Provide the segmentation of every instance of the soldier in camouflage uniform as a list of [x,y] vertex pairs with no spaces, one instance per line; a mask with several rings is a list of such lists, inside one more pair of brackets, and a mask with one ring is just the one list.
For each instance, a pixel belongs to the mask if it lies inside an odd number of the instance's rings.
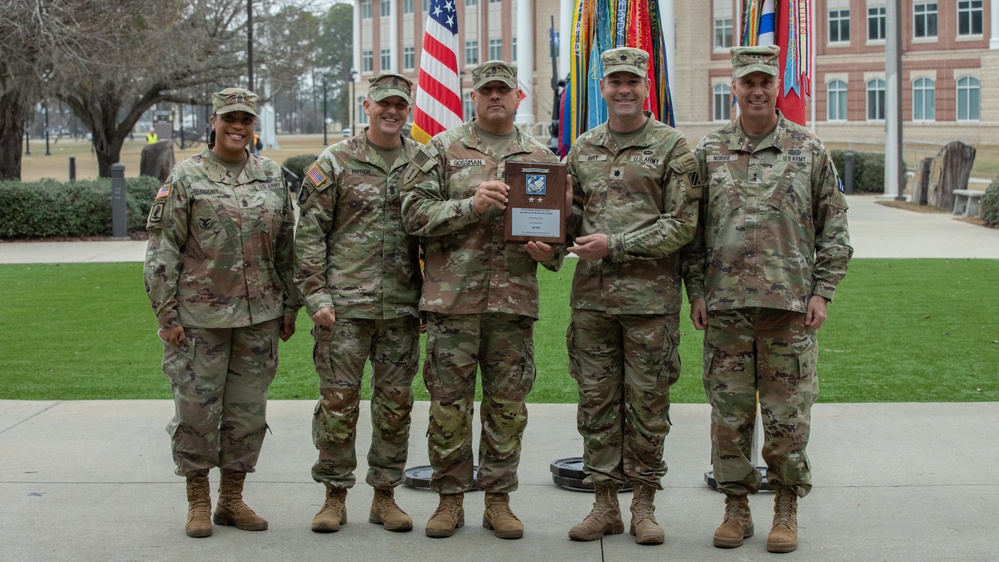
[[280,167],[269,159],[251,155],[246,147],[253,137],[258,96],[244,89],[230,88],[214,94],[212,124],[215,140],[200,154],[179,162],[155,198],[146,224],[150,234],[144,271],[145,286],[154,309],[164,347],[163,372],[172,384],[176,413],[168,427],[177,474],[186,476],[189,505],[186,533],[193,537],[211,536],[209,470],[217,466],[221,471],[220,496],[213,522],[246,530],[265,530],[268,524],[241,500],[245,474],[254,470],[267,427],[265,417],[268,386],[275,376],[278,362],[278,336],[287,341],[294,332],[298,303],[293,282],[294,212]]
[[299,196],[301,211],[296,240],[296,280],[314,324],[314,359],[321,391],[313,419],[313,441],[320,455],[312,470],[313,478],[326,486],[326,501],[312,523],[313,532],[336,532],[346,520],[345,496],[355,482],[355,440],[364,363],[370,358],[372,369],[371,411],[373,434],[368,456],[367,483],[376,489],[368,520],[394,532],[412,530],[412,519],[395,503],[393,489],[404,481],[413,398],[411,385],[418,369],[420,273],[417,238],[406,235],[402,226],[399,184],[405,169],[418,145],[400,133],[411,111],[411,82],[403,76],[388,73],[372,76],[364,109],[370,124],[360,134],[329,147],[307,171]]
[[565,160],[574,185],[573,215],[569,231],[575,239],[569,250],[580,258],[573,280],[571,296],[571,321],[566,335],[571,375],[579,386],[577,424],[584,443],[583,458],[587,481],[594,485],[596,502],[590,514],[568,532],[571,539],[587,541],[624,531],[617,494],[626,477],[634,483],[630,532],[639,544],[662,544],[665,534],[654,517],[654,497],[668,468],[663,459],[664,441],[669,429],[669,388],[679,377],[679,315],[681,304],[678,251],[694,237],[700,192],[694,155],[681,133],[641,110],[651,87],[647,77],[648,53],[636,48],[615,48],[602,53],[604,72],[600,90],[608,107],[609,121],[579,136]]
[[765,437],[762,455],[768,466],[767,479],[775,488],[775,517],[766,548],[773,552],[792,552],[797,546],[796,501],[811,489],[810,465],[805,451],[809,436],[810,411],[818,392],[816,332],[826,319],[827,308],[852,256],[847,224],[847,204],[832,160],[821,141],[804,128],[786,120],[775,107],[780,86],[778,76],[778,46],[732,48],[733,92],[739,103],[740,117],[705,138],[695,150],[706,189],[698,238],[684,252],[684,278],[691,303],[691,317],[697,329],[706,329],[702,379],[712,410],[712,463],[719,490],[726,494],[725,517],[713,536],[715,547],[737,547],[754,532],[747,495],[759,491],[762,478],[750,460],[758,393]]
[[[553,271],[560,267],[562,255],[545,243],[505,244],[503,211],[509,186],[504,181],[504,168],[507,161],[558,161],[546,147],[514,127],[514,116],[520,93],[513,64],[490,60],[474,68],[472,94],[477,120],[437,135],[413,157],[403,184],[404,227],[412,234],[423,237],[426,250],[425,276],[420,308],[428,314],[427,356],[423,374],[430,396],[429,458],[434,470],[429,486],[441,496],[439,506],[425,528],[429,537],[450,537],[464,522],[463,493],[474,485],[486,492],[483,525],[502,538],[521,538],[524,527],[509,508],[509,492],[516,490],[522,437],[527,421],[525,399],[535,380],[533,325],[538,315],[537,261]],[[477,367],[481,371],[483,392],[478,476],[473,483],[472,428]]]

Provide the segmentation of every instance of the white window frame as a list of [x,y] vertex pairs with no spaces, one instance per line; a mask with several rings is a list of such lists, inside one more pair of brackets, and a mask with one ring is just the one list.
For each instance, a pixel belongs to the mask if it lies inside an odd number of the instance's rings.
[[[913,38],[916,40],[930,40],[938,38],[939,28],[938,3],[934,2],[927,2],[923,3],[918,3],[913,5]],[[922,20],[924,35],[918,34],[920,20]],[[932,21],[932,35],[929,29]]]
[[415,47],[404,47],[403,52],[403,66],[404,70],[411,70],[415,69]]
[[[984,24],[983,20],[984,16],[982,0],[958,0],[957,5],[957,37],[974,37],[983,35]],[[962,32],[962,25],[968,26],[966,32]],[[978,30],[974,29],[976,22]]]
[[413,13],[414,9],[414,0],[403,0],[403,14],[409,14]]
[[[848,44],[850,41],[850,9],[840,9],[838,10],[829,10],[828,21],[828,42],[834,44]],[[833,40],[833,24],[837,25],[838,37]],[[843,37],[845,29],[846,38]]]
[[848,90],[847,81],[840,79],[832,79],[827,84],[827,103],[826,120],[836,122],[846,122],[848,119]]
[[[867,121],[884,121],[886,111],[885,107],[886,97],[886,82],[884,78],[879,77],[868,80],[865,85],[865,104]],[[872,107],[872,94],[874,95]]]
[[713,47],[715,51],[728,50],[734,45],[734,32],[733,21],[731,17],[716,17],[713,21]]
[[479,64],[478,40],[466,40],[464,49],[465,61],[465,66]]
[[[966,75],[957,79],[956,86],[957,98],[956,102],[957,110],[955,117],[958,122],[976,122],[980,121],[981,109],[981,82],[977,77]],[[974,116],[971,115],[973,110]]]
[[[869,43],[880,42],[884,42],[886,38],[887,25],[886,20],[886,6],[882,5],[868,6],[867,11],[866,28],[867,32],[866,36]],[[880,37],[872,37],[872,32],[880,35]]]
[[713,86],[712,91],[712,120],[718,122],[726,122],[731,120],[731,85],[728,83],[718,83]]
[[380,49],[380,72],[385,72],[390,71],[395,69],[391,69],[391,49],[387,48]]
[[923,76],[915,79],[912,83],[912,120],[920,122],[930,122],[935,121],[935,82],[932,78]]
[[361,10],[361,15],[362,19],[368,19],[372,18],[372,0],[361,0],[360,6]]
[[373,72],[373,50],[362,50],[362,72]]
[[471,120],[475,115],[475,108],[471,98],[471,91],[467,91],[463,93],[462,102],[462,106],[464,116],[462,120],[466,122]]
[[358,96],[356,101],[357,105],[357,110],[355,114],[357,122],[357,124],[362,125],[368,124],[368,117],[364,110],[363,101],[364,103],[365,97],[363,96]]
[[391,14],[391,0],[380,0],[380,17],[389,17]]
[[502,60],[502,39],[497,38],[489,39],[489,56],[488,60]]

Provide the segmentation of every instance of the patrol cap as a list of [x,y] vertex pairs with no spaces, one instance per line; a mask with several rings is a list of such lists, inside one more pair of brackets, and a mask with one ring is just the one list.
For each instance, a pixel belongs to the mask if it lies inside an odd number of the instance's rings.
[[515,66],[504,61],[498,60],[489,60],[477,66],[472,70],[473,84],[473,89],[478,90],[488,83],[494,81],[498,81],[503,83],[513,89],[518,88],[517,71]]
[[404,99],[408,104],[412,104],[411,94],[412,81],[404,76],[394,73],[380,73],[369,78],[369,83],[368,96],[375,101],[381,101],[392,96],[398,96]]
[[733,73],[736,78],[740,78],[754,72],[760,72],[774,76],[779,76],[779,66],[778,57],[781,49],[775,45],[767,46],[735,47],[731,48]]
[[645,78],[647,74],[649,56],[647,52],[638,48],[626,47],[620,47],[604,51],[601,55],[601,59],[604,66],[603,77],[606,77],[615,72],[628,72]]
[[256,107],[257,107],[258,96],[248,90],[240,88],[227,88],[219,92],[214,93],[212,97],[213,107],[213,112],[218,115],[229,113],[237,111],[242,111],[257,117]]

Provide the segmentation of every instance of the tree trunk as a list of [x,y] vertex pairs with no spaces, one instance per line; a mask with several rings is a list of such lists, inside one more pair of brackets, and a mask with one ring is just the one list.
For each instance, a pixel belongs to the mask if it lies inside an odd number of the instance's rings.
[[21,180],[22,144],[27,111],[17,91],[8,91],[0,96],[0,124],[0,181],[7,180]]

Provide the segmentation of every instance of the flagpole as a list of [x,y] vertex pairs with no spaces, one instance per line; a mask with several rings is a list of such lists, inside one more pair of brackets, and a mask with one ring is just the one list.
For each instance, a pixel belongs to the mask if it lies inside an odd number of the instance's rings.
[[[676,42],[675,25],[674,0],[659,0],[659,5],[662,22],[662,27],[661,32],[665,40],[666,59],[668,63],[667,68],[667,72],[668,82],[671,87],[676,84],[674,71],[675,65],[675,54]],[[667,119],[664,115],[661,119],[665,123]]]

